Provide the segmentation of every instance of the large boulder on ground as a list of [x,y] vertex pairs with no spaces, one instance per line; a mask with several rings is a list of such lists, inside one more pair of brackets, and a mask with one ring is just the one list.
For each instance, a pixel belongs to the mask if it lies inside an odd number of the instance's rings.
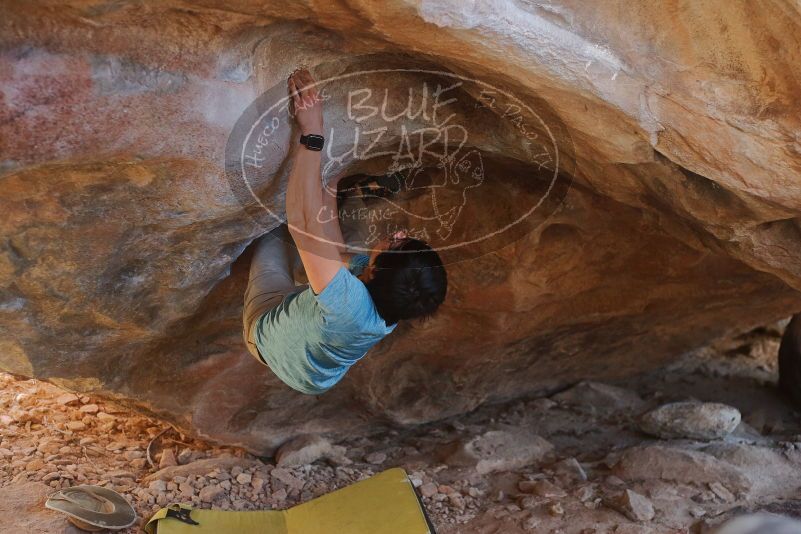
[[733,432],[741,422],[741,414],[736,408],[720,403],[688,401],[665,404],[643,415],[640,422],[640,427],[642,431],[648,434],[665,439],[688,439],[711,440],[724,438]]
[[[380,422],[412,425],[525,394],[555,390],[582,379],[609,380],[656,367],[727,332],[775,320],[801,310],[801,198],[798,96],[801,15],[791,1],[674,3],[405,0],[178,2],[3,2],[0,30],[0,369],[112,398],[164,417],[187,432],[266,454],[296,434],[354,434]],[[285,387],[244,349],[240,320],[251,242],[283,216],[288,151],[296,136],[283,103],[286,76],[302,62],[324,82],[327,127],[326,176],[402,172],[404,193],[394,205],[379,197],[342,214],[357,236],[404,226],[429,239],[447,259],[451,288],[440,314],[429,322],[403,324],[350,372],[341,384],[321,397],[304,396]]]

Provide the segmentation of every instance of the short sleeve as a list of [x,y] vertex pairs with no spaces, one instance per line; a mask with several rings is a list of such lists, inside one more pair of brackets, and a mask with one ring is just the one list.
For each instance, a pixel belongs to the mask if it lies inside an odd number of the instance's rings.
[[327,329],[342,332],[353,329],[357,329],[369,320],[370,313],[372,309],[372,300],[364,284],[342,266],[322,292],[315,296],[321,311],[323,323]]

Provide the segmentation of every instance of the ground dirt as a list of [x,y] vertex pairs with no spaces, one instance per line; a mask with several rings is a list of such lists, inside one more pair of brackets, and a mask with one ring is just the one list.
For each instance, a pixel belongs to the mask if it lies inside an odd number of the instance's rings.
[[[303,502],[397,465],[407,469],[439,533],[485,533],[546,532],[570,534],[707,532],[728,517],[762,509],[795,517],[801,513],[801,418],[775,391],[780,324],[729,338],[685,356],[666,368],[616,384],[581,383],[550,395],[480,408],[472,413],[409,429],[381,428],[371,435],[313,448],[325,458],[300,466],[277,466],[273,458],[257,458],[237,448],[215,446],[186,436],[160,421],[131,412],[103,399],[71,394],[45,382],[0,374],[0,508],[0,532],[76,532],[61,516],[42,507],[45,496],[59,488],[80,484],[101,484],[123,493],[136,509],[141,520],[125,533],[135,532],[154,511],[173,501],[201,507],[246,510],[284,508]],[[651,438],[640,431],[639,415],[662,404],[684,400],[724,403],[740,410],[743,419],[733,433],[722,439],[705,441]]]

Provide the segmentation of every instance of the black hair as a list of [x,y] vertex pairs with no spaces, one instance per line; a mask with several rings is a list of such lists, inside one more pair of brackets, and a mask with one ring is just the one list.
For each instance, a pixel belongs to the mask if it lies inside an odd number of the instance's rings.
[[365,284],[380,315],[387,325],[392,325],[403,319],[423,318],[431,316],[445,299],[447,288],[447,278],[445,269],[439,255],[424,242],[416,239],[407,238],[400,240],[387,251],[383,252],[376,257],[373,267],[373,277]]

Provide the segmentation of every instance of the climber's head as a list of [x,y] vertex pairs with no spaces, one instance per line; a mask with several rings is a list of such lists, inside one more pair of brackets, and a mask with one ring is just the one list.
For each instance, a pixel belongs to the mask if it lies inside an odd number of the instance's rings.
[[431,316],[444,300],[447,289],[447,278],[444,266],[438,254],[422,240],[396,236],[383,241],[374,250],[362,278],[380,315],[389,326],[403,319],[423,318]]

